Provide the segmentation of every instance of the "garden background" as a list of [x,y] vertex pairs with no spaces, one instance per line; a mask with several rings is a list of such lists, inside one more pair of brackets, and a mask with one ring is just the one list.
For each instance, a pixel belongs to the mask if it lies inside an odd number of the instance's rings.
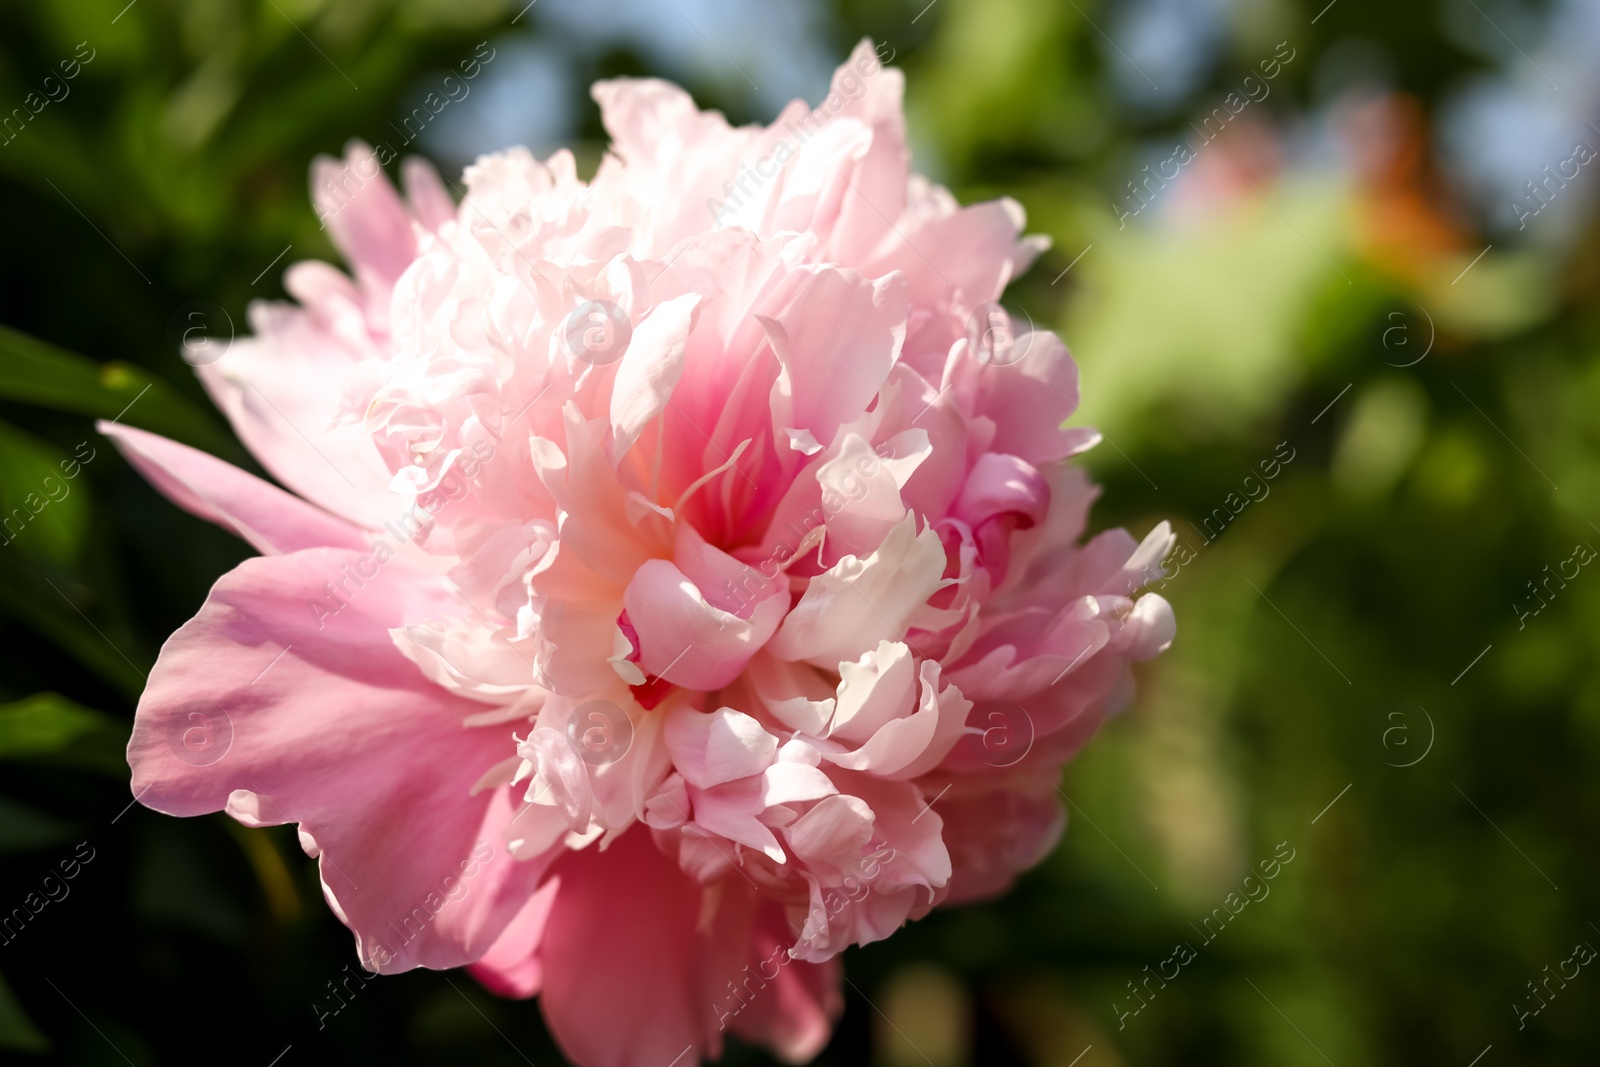
[[[1141,671],[1139,697],[1065,772],[1070,824],[1061,846],[1000,902],[934,913],[886,942],[847,952],[846,1014],[820,1064],[1504,1065],[1591,1062],[1600,1048],[1600,975],[1581,963],[1600,942],[1600,573],[1586,565],[1600,539],[1600,164],[1600,7],[1587,0],[934,0],[614,0],[29,0],[0,7],[0,397],[0,912],[8,915],[70,864],[65,890],[0,942],[0,1046],[25,1063],[561,1063],[533,1004],[494,999],[464,974],[419,972],[367,982],[319,1020],[356,958],[290,828],[246,831],[223,816],[178,821],[130,804],[123,747],[139,690],[161,644],[247,546],[160,499],[92,427],[116,416],[255,469],[181,358],[181,341],[246,333],[249,301],[280,298],[287,263],[334,256],[306,193],[309,162],[353,137],[431,156],[453,180],[476,153],[524,142],[541,155],[570,143],[587,173],[604,148],[588,82],[621,74],[671,77],[737,121],[769,121],[790,97],[821,102],[832,66],[869,34],[905,73],[916,163],[967,202],[1011,194],[1053,246],[1005,298],[1014,313],[1062,333],[1083,367],[1083,422],[1106,436],[1085,461],[1106,488],[1092,526],[1175,524],[1182,563],[1162,587],[1179,619],[1175,646]],[[435,111],[424,101],[464,59],[487,56],[467,95]],[[767,1062],[735,1044],[727,1063]]]

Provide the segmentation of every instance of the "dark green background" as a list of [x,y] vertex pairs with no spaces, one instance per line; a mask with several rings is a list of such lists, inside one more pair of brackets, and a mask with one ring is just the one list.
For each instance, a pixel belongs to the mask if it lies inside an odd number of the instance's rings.
[[[1580,542],[1600,543],[1600,329],[1592,216],[1566,241],[1521,244],[1453,201],[1454,176],[1421,170],[1397,185],[1363,184],[1297,154],[1285,135],[1328,107],[1317,79],[1333,49],[1360,39],[1429,118],[1453,85],[1499,64],[1443,29],[1472,5],[1342,0],[1312,25],[1321,2],[1242,4],[1199,83],[1159,108],[1134,106],[1115,87],[1120,55],[1101,34],[1116,12],[1091,0],[942,0],[933,7],[844,0],[823,13],[836,58],[864,33],[891,44],[907,77],[915,144],[964,201],[1013,194],[1056,245],[1006,299],[1064,335],[1084,366],[1085,410],[1110,438],[1086,460],[1107,489],[1093,522],[1144,531],[1166,517],[1196,555],[1166,587],[1180,623],[1175,647],[1140,673],[1141,694],[1064,775],[1073,808],[1064,844],[1002,902],[937,913],[884,943],[847,953],[847,1011],[824,1063],[1229,1064],[1568,1064],[1594,1061],[1600,1046],[1600,976],[1587,967],[1519,1032],[1512,1004],[1582,941],[1600,945],[1596,759],[1600,752],[1600,578],[1587,568],[1523,629],[1510,605]],[[158,498],[91,429],[97,415],[154,429],[254,468],[202,394],[171,339],[172,316],[194,300],[224,309],[241,331],[248,299],[283,296],[274,255],[333,258],[305,195],[308,161],[355,136],[384,140],[424,74],[450,67],[480,40],[564,43],[559,28],[495,2],[141,0],[112,24],[126,0],[0,3],[0,104],[18,103],[82,39],[97,50],[64,99],[0,150],[0,509],[9,514],[81,441],[97,451],[70,489],[0,550],[0,906],[14,908],[83,840],[95,856],[0,955],[0,1047],[69,1064],[239,1063],[366,1063],[560,1063],[533,1004],[495,1000],[463,974],[414,973],[372,982],[319,1033],[311,1004],[355,957],[289,828],[246,832],[222,816],[175,821],[129,804],[120,744],[158,646],[247,548]],[[1205,153],[1239,160],[1264,143],[1283,165],[1251,170],[1256,191],[1118,229],[1109,203],[1127,181],[1285,40],[1297,51],[1265,100]],[[1134,1006],[1126,984],[1166,958],[1280,841],[1295,851],[1270,887],[1120,1031],[1114,1005]],[[580,160],[592,168],[603,138],[582,86],[596,76],[657,71],[626,47],[587,48],[571,62]],[[1211,545],[1194,530],[1284,440],[1296,457]],[[740,121],[771,118],[728,70],[709,67],[689,88]],[[1411,206],[1397,216],[1373,208],[1384,191]],[[1445,228],[1446,239],[1406,228],[1420,217]],[[736,1045],[729,1062],[764,1062]]]

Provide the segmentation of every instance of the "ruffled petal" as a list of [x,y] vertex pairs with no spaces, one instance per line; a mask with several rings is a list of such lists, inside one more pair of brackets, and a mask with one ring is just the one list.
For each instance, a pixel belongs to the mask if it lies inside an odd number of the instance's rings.
[[748,620],[713,606],[695,584],[674,564],[665,560],[650,560],[639,567],[622,598],[630,621],[638,633],[642,668],[649,674],[690,689],[714,690],[734,680],[748,661],[776,631],[787,607],[787,593],[779,592],[755,603]]
[[875,648],[882,640],[902,640],[913,615],[941,585],[946,553],[936,532],[930,529],[917,534],[915,516],[908,516],[890,532],[878,549],[865,559],[846,557],[824,574],[814,578],[767,647],[773,654],[783,659],[804,660],[831,670]]

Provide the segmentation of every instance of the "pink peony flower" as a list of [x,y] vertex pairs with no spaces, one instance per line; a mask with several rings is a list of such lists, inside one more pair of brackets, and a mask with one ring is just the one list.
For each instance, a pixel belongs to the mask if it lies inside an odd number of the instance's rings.
[[1068,460],[1098,438],[1061,425],[1077,404],[1076,366],[1053,334],[1014,330],[995,300],[1040,249],[1011,200],[968,206],[909,170],[899,76],[862,43],[815,112],[797,100],[768,128],[734,128],[661,81],[615,81],[594,88],[614,149],[586,184],[565,151],[542,163],[516,148],[473,164],[458,207],[428,165],[408,160],[401,200],[364,144],[313,167],[314,202],[355,278],[315,261],[290,267],[285,284],[299,305],[254,305],[254,333],[199,373],[241,438],[292,495],[204,454],[141,431],[103,424],[132,462],[179,505],[235,532],[264,553],[219,579],[198,615],[166,642],[140,704],[129,750],[135,796],[174,816],[224,810],[248,826],[293,822],[365,967],[378,972],[466,966],[495,993],[539,997],[551,1031],[575,1062],[597,1067],[717,1057],[728,1029],[798,1062],[821,1049],[840,1010],[840,950],[880,939],[937,905],[993,896],[1049,850],[1063,826],[1058,771],[1129,692],[1129,662],[1158,654],[1174,636],[1169,605],[1136,589],[1159,572],[1172,538],[1163,523],[1140,544],[1118,529],[1079,544],[1095,489]]

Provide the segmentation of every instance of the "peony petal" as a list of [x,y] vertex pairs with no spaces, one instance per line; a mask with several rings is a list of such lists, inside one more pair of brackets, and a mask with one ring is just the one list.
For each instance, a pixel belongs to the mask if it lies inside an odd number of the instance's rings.
[[841,662],[836,711],[829,729],[829,737],[856,743],[865,742],[890,721],[911,714],[916,692],[916,666],[908,646],[899,642],[883,641],[872,651],[853,661]]
[[858,435],[848,431],[836,454],[817,468],[816,480],[821,490],[820,503],[826,515],[826,561],[832,563],[846,555],[865,556],[878,548],[894,525],[904,518],[907,510],[900,491],[931,452],[926,432],[912,428],[874,448]]
[[156,488],[189,512],[232,531],[265,554],[279,554],[317,546],[364,550],[367,540],[357,527],[206,453],[142,430],[101,421],[96,426]]
[[691,580],[673,562],[652,559],[639,567],[624,593],[623,602],[630,621],[639,635],[642,668],[648,673],[689,689],[712,690],[731,682],[777,629],[787,607],[788,594],[780,591],[756,603],[748,620],[712,606]]
[[878,391],[898,358],[904,340],[907,306],[904,279],[894,274],[873,281],[853,271],[819,267],[803,274],[796,290],[782,310],[760,320],[783,369],[772,391],[773,433],[780,434],[790,428],[809,431],[817,441],[832,441],[839,427],[859,415]]
[[402,165],[402,177],[405,193],[419,222],[428,229],[436,231],[456,216],[456,207],[437,171],[426,158],[418,156],[406,157]]
[[1136,661],[1148,660],[1166,650],[1175,638],[1176,625],[1170,604],[1158,594],[1148,593],[1138,598],[1132,610],[1124,619],[1121,627],[1112,638],[1111,647],[1118,653]]
[[1096,597],[1083,597],[1069,603],[1053,619],[1032,613],[1017,616],[1013,625],[995,629],[980,638],[961,664],[951,670],[950,679],[974,700],[1010,700],[1026,696],[1053,685],[1093,661],[1097,654],[1109,643],[1114,618],[1108,618]]
[[611,460],[614,465],[629,451],[643,429],[666,408],[684,370],[688,336],[694,326],[701,297],[691,294],[669,300],[657,307],[636,327],[617,371],[610,402],[611,441],[608,447]]
[[963,392],[972,397],[972,413],[992,419],[997,426],[990,450],[1020,457],[1036,467],[1068,457],[1093,444],[1099,437],[1093,430],[1065,429],[1062,425],[1079,406],[1078,369],[1065,345],[1054,334],[1040,330],[1016,335],[1008,359],[1021,350],[1021,358],[1009,363],[984,363],[967,352],[958,361],[957,379]]
[[469,972],[490,991],[500,996],[520,999],[535,996],[543,985],[543,968],[539,950],[546,924],[560,886],[559,878],[549,880],[532,895],[494,943],[479,960],[469,966]]
[[425,612],[446,612],[449,606],[396,563],[335,612],[328,612],[323,584],[357,556],[348,550],[318,549],[248,560],[219,580],[199,613],[165,644],[141,701],[128,749],[133,793],[148,806],[171,814],[194,815],[225,809],[250,825],[296,822],[319,863],[329,904],[355,932],[360,959],[370,969],[390,973],[417,966],[456,967],[482,956],[524,903],[538,881],[541,864],[513,862],[499,839],[513,809],[504,787],[472,795],[475,780],[506,755],[509,728],[466,729],[462,717],[481,706],[450,696],[426,681],[393,647],[387,631]]
[[930,771],[945,757],[960,738],[972,705],[954,685],[940,686],[939,666],[934,660],[924,660],[920,669],[921,695],[919,706],[912,714],[887,722],[856,750],[843,752],[823,751],[823,758],[838,766],[853,770],[867,771],[884,778],[908,779]]
[[822,799],[785,830],[785,836],[797,858],[814,869],[839,873],[846,868],[853,867],[872,838],[874,818],[871,808],[859,797],[838,794]]
[[776,658],[764,650],[750,661],[746,675],[757,704],[777,722],[790,729],[815,737],[823,736],[835,710],[835,687],[823,673],[808,664],[793,663]]
[[837,959],[815,964],[791,958],[787,953],[792,936],[782,910],[774,904],[763,909],[764,918],[756,932],[748,973],[753,972],[760,983],[756,996],[732,1019],[731,1028],[743,1038],[767,1045],[784,1063],[801,1064],[812,1061],[828,1042],[833,1024],[843,1012],[842,967]]
[[944,840],[951,854],[953,871],[947,903],[957,904],[992,898],[1009,888],[1019,872],[1037,864],[1054,848],[1066,824],[1065,808],[1056,789],[1057,771],[1043,777],[993,774],[968,784],[958,783],[940,798],[939,807],[944,823]]
[[341,399],[338,389],[328,387],[357,369],[362,356],[330,335],[304,311],[284,305],[253,304],[250,312],[257,337],[236,339],[219,360],[197,369],[201,380],[244,444],[271,474],[289,489],[336,515],[373,530],[410,512],[411,502],[388,491],[391,475],[370,436],[358,425],[340,423]]
[[780,592],[787,598],[787,582],[775,573],[769,577],[763,569],[749,566],[707,543],[690,524],[679,525],[675,540],[673,562],[695,585],[709,604],[720,610],[746,619],[750,618],[757,604]]
[[1044,520],[1049,508],[1050,490],[1046,481],[1036,468],[1019,457],[990,452],[981,456],[973,466],[952,510],[953,515],[975,528],[987,520],[998,515],[1014,514],[1019,517],[1019,528],[1027,529]]
[[656,848],[643,827],[625,833],[604,852],[591,848],[562,857],[551,870],[562,883],[547,920],[541,951],[545,979],[540,1005],[552,1033],[568,1058],[587,1067],[661,1067],[677,1058],[693,1062],[720,1052],[720,1036],[715,1027],[713,999],[720,992],[699,972],[696,924],[702,890]]
[[518,753],[538,767],[536,782],[542,783],[537,790],[530,783],[529,800],[547,790],[563,812],[572,831],[583,832],[588,828],[593,797],[586,767],[564,735],[549,727],[539,727],[531,732],[527,740],[518,747]]
[[842,661],[853,661],[888,639],[904,640],[905,628],[914,614],[941,585],[946,555],[937,533],[930,528],[917,534],[915,516],[908,516],[886,536],[882,545],[867,558],[846,557],[812,582],[767,646],[774,656],[790,660],[804,660],[832,670]]
[[759,774],[773,763],[777,753],[778,739],[767,733],[755,719],[731,708],[722,708],[708,714],[686,706],[678,706],[667,717],[664,737],[674,765],[687,782],[697,787],[704,788]]
[[[725,855],[732,850],[729,844],[743,846],[763,854],[775,864],[784,864],[787,858],[772,830],[759,818],[768,806],[763,797],[763,782],[759,779],[745,779],[704,790],[689,788],[695,828],[713,837],[711,843]],[[726,839],[718,845],[716,838]]]
[[837,792],[837,788],[826,774],[815,766],[802,762],[787,760],[781,760],[763,771],[761,797],[764,807],[814,800],[833,795]]
[[313,164],[311,194],[315,212],[346,260],[354,266],[358,279],[379,284],[386,291],[416,256],[416,244],[406,210],[371,148],[359,140],[350,141],[343,161],[321,155]]

